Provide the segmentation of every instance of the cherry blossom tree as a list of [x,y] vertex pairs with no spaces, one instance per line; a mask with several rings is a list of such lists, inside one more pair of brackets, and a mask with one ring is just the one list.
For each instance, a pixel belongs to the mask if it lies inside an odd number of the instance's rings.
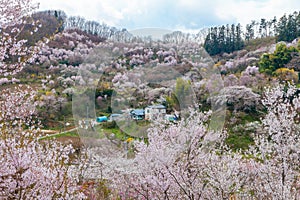
[[[39,121],[36,117],[36,99],[37,95],[33,88],[19,85],[14,88],[5,89],[1,91],[0,100],[0,197],[6,199],[81,199],[85,196],[80,192],[78,185],[80,171],[81,167],[76,168],[73,164],[74,160],[70,159],[70,155],[74,153],[73,146],[66,146],[58,142],[49,140],[41,141],[38,139],[42,135]],[[0,75],[13,75],[19,72],[27,61],[31,59],[31,55],[35,50],[25,46],[26,40],[18,40],[18,35],[22,30],[22,25],[26,24],[27,15],[37,7],[29,0],[1,0],[0,3],[0,70]]]
[[286,88],[282,85],[279,85],[272,88],[267,89],[266,93],[266,97],[263,101],[264,106],[266,106],[268,113],[262,121],[262,123],[265,134],[259,135],[255,138],[255,145],[249,152],[257,161],[256,167],[251,170],[251,174],[254,178],[253,184],[251,188],[255,195],[259,199],[300,199],[299,176],[299,166],[300,162],[299,157],[299,147],[300,143],[299,132],[299,116],[298,112],[300,107],[300,98],[297,94],[298,90],[296,87],[291,85]]
[[33,4],[31,0],[1,0],[0,3],[0,59],[0,74],[3,75],[15,74],[20,71],[23,67],[25,62],[29,61],[32,59],[31,57],[36,50],[34,48],[30,48],[25,45],[27,41],[23,39],[21,41],[18,37],[27,23],[36,24],[30,19],[29,15],[33,10],[37,8],[37,4]]
[[234,86],[238,85],[238,79],[234,74],[230,74],[224,77],[224,86],[228,87],[229,86]]
[[225,87],[225,88],[221,90],[219,94],[213,97],[208,99],[208,101],[213,100],[220,103],[225,100],[229,109],[235,111],[249,111],[257,109],[261,108],[260,107],[260,95],[257,94],[253,92],[251,88],[248,88],[244,86],[231,86],[229,87]]
[[247,179],[243,170],[243,160],[241,155],[235,154],[226,148],[222,143],[224,136],[223,134],[209,131],[206,122],[210,115],[193,112],[191,116],[175,125],[157,124],[149,130],[148,135],[149,144],[142,142],[136,142],[134,146],[137,152],[132,164],[131,171],[123,170],[116,170],[113,181],[123,199],[203,199],[228,199],[231,195],[240,190]]
[[1,112],[0,119],[0,129],[1,133],[0,140],[0,196],[5,198],[14,199],[30,199],[34,198],[41,199],[48,199],[69,198],[73,196],[82,197],[77,184],[80,171],[74,170],[71,165],[71,161],[69,155],[75,152],[73,146],[65,146],[57,142],[51,141],[42,142],[37,140],[41,135],[40,126],[38,122],[35,118],[36,111],[35,104],[36,93],[30,88],[19,88],[3,90],[0,103]]
[[[295,86],[277,86],[266,90],[264,100],[262,101],[268,112],[262,121],[262,132],[255,137],[255,144],[243,152],[233,152],[223,143],[226,133],[208,131],[207,121],[211,115],[191,112],[191,117],[184,119],[177,124],[157,124],[148,130],[148,142],[141,141],[133,143],[136,151],[135,158],[130,161],[119,159],[119,163],[115,158],[113,164],[105,162],[113,172],[110,176],[112,187],[116,188],[122,199],[228,199],[237,195],[253,197],[260,199],[299,199],[299,187],[299,118],[298,113],[300,106],[300,97],[296,95],[298,91]],[[123,161],[127,163],[126,167],[113,168],[119,166]]]

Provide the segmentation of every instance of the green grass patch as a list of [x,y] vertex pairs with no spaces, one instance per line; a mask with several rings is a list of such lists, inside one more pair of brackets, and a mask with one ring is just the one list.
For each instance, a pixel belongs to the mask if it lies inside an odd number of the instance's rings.
[[251,137],[249,133],[245,132],[241,132],[237,133],[233,133],[229,134],[229,135],[226,139],[226,143],[231,149],[236,150],[243,149],[247,149],[250,145],[254,144],[253,138]]
[[41,137],[37,140],[39,140],[42,141],[40,140],[51,139],[55,139],[57,138],[66,136],[71,137],[79,137],[78,133],[76,132],[78,131],[72,131],[70,132],[66,132],[53,134]]
[[136,121],[122,121],[118,122],[119,129],[120,129],[131,137],[142,138],[140,137],[146,138],[147,136],[147,129],[149,128],[150,122],[148,121],[142,120],[138,120]]
[[127,140],[129,138],[136,138],[134,139],[142,138],[146,138],[148,126],[150,122],[143,120],[137,121],[119,121],[113,126],[110,125],[111,122],[107,122],[101,123],[97,128],[96,126],[96,130],[99,134],[99,137],[102,138],[108,135],[113,134],[116,139],[123,141]]

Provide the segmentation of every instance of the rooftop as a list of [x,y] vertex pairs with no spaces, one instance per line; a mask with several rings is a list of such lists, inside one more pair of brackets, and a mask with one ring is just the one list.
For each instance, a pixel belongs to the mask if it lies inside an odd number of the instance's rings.
[[163,105],[152,105],[150,106],[145,107],[148,108],[159,109],[163,109],[167,108]]
[[136,115],[144,115],[144,112],[146,112],[142,109],[133,109],[135,110],[131,110],[130,113]]

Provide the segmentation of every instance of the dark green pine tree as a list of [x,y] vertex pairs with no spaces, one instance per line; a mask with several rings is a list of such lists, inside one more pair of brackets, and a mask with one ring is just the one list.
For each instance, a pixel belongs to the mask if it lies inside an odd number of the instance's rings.
[[212,44],[213,46],[211,38],[211,32],[209,28],[209,31],[205,39],[204,46],[205,50],[211,55],[212,55]]
[[54,12],[54,15],[57,20],[58,18],[58,13],[56,9]]
[[231,39],[230,26],[228,23],[226,26],[226,34],[225,38],[226,36],[225,45],[225,52],[230,53],[231,51],[230,42],[231,44]]
[[284,17],[283,15],[279,20],[277,24],[277,30],[276,28],[277,32],[276,30],[277,34],[277,41],[287,41],[288,37],[287,36],[287,32],[286,34],[288,20],[285,14],[284,13]]
[[277,25],[277,41],[288,41],[288,42],[292,41],[299,36],[299,28],[300,24],[299,13],[295,12],[292,14],[290,14],[287,18],[285,14],[283,17],[281,17]]
[[212,33],[211,31],[212,35],[211,36],[213,44],[212,48],[213,50],[212,49],[212,54],[215,55],[220,53],[219,45],[218,34],[218,29],[217,27],[213,27],[212,29]]
[[224,25],[219,27],[213,27],[209,29],[209,32],[205,40],[204,47],[206,50],[210,55],[214,55],[226,52],[229,53],[238,50],[242,49],[244,46],[244,42],[242,36],[242,31],[241,26],[239,23],[236,27],[233,23],[231,26],[227,25],[226,28]]
[[254,37],[254,29],[252,25],[253,24],[248,24],[246,25],[245,40],[249,42],[250,39],[251,41]]
[[218,45],[219,53],[222,53],[226,52],[226,48],[225,43],[226,43],[225,32],[225,27],[224,25],[220,27],[219,26],[218,41]]
[[287,41],[289,42],[293,40],[297,37],[297,27],[296,16],[292,15],[291,13],[288,17],[287,25],[286,29]]
[[235,29],[235,25],[233,24],[231,25],[230,38],[230,42],[229,44],[230,48],[230,52],[236,51],[234,50],[236,49],[235,46],[236,38]]
[[235,50],[240,50],[244,47],[244,43],[242,37],[242,32],[240,22],[236,27],[236,35],[235,39],[236,37],[235,44]]
[[300,37],[300,10],[297,14],[296,18],[297,30],[297,37]]
[[275,36],[276,35],[277,23],[277,19],[275,15],[274,17],[270,22],[269,32],[269,36]]
[[267,36],[267,23],[266,19],[262,18],[260,24],[259,29],[259,33],[261,37],[262,38]]

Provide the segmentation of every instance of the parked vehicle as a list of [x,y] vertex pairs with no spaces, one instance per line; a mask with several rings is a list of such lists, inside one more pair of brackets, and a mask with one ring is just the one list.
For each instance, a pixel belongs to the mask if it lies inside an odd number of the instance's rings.
[[166,114],[165,116],[165,120],[167,120],[171,122],[174,122],[178,120],[178,117],[174,116],[176,115]]

